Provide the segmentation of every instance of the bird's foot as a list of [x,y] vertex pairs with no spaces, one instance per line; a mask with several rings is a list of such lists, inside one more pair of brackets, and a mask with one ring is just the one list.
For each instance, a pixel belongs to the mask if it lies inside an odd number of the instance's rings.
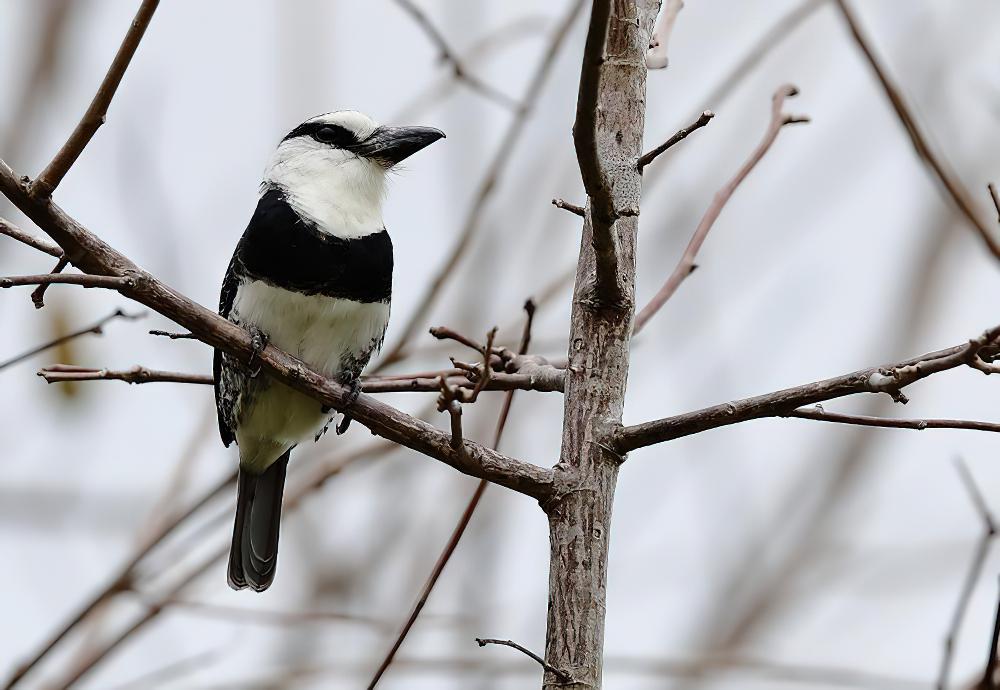
[[349,408],[354,405],[360,394],[361,390],[361,385],[359,379],[354,379],[351,383],[351,389],[347,400],[343,410],[343,418],[336,428],[337,435],[343,435],[348,429],[352,420],[352,416],[350,415]]
[[254,369],[254,364],[268,344],[269,336],[263,331],[252,324],[246,324],[245,328],[251,336],[252,351],[249,359],[247,365],[250,370],[250,378],[256,378],[259,374],[262,367],[258,364]]

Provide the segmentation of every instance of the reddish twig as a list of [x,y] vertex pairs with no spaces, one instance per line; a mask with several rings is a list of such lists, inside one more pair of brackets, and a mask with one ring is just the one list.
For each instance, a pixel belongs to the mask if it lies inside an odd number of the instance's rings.
[[892,419],[872,416],[844,414],[826,411],[821,405],[810,408],[796,409],[784,416],[803,419],[871,427],[892,428],[921,430],[928,429],[951,429],[974,430],[993,432],[1000,432],[1000,423],[985,422],[972,420],[946,419]]
[[503,640],[491,638],[475,638],[475,640],[480,647],[484,647],[488,644],[507,646],[517,650],[521,652],[541,665],[544,670],[552,673],[557,676],[560,682],[568,684],[574,682],[571,675],[553,666],[547,662],[541,657],[517,643],[510,640]]
[[708,234],[724,207],[738,187],[770,149],[784,125],[808,122],[808,117],[785,114],[782,110],[785,99],[798,93],[796,86],[784,85],[777,90],[772,99],[771,120],[761,142],[731,180],[717,192],[712,202],[699,223],[680,260],[666,282],[636,317],[632,334],[637,335],[676,291],[679,286],[695,269],[694,260]]
[[705,110],[694,123],[680,129],[662,144],[644,154],[638,159],[637,166],[640,172],[661,154],[683,140],[693,132],[707,125],[715,116],[713,112],[709,110]]
[[[466,530],[477,507],[489,483],[481,480],[475,490],[426,581],[415,603],[395,640],[368,685],[368,690],[373,690],[393,661],[397,653],[423,609],[440,576],[453,554]],[[498,450],[509,415],[515,391],[509,391],[505,397],[495,428],[492,447]],[[534,301],[530,299],[525,302],[526,319],[518,351],[523,354],[527,352],[530,345],[533,322],[536,305]],[[486,347],[480,349],[484,354],[488,352],[492,339]]]
[[648,69],[664,69],[668,67],[669,63],[667,52],[669,38],[672,33],[677,17],[684,6],[683,0],[665,0],[660,17],[650,40],[650,44],[645,57],[645,62]]
[[836,4],[851,34],[878,80],[895,113],[905,129],[917,154],[942,185],[958,209],[978,233],[992,255],[1000,260],[1000,242],[981,217],[970,194],[942,156],[934,151],[907,103],[900,88],[891,79],[886,68],[878,61],[871,41],[865,34],[847,0],[836,0]]
[[145,317],[144,313],[129,314],[117,308],[114,312],[90,326],[68,334],[42,344],[0,363],[0,370],[25,360],[48,349],[58,346],[78,337],[89,334],[102,335],[105,324],[116,319],[135,320]]
[[111,65],[93,99],[82,118],[64,145],[30,187],[30,195],[37,198],[46,198],[51,195],[93,137],[98,129],[105,121],[109,106],[129,64],[133,57],[159,3],[159,0],[143,0],[127,32]]

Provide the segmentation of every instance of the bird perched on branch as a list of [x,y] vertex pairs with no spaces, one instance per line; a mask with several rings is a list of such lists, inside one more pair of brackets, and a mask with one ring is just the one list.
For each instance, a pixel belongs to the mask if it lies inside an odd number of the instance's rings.
[[[232,257],[222,286],[219,313],[250,332],[257,354],[269,343],[299,358],[327,376],[352,387],[352,403],[359,389],[359,375],[383,340],[389,316],[393,259],[391,242],[383,224],[382,207],[387,171],[414,153],[445,136],[437,129],[421,127],[383,127],[359,112],[343,111],[317,116],[302,123],[283,138],[267,166],[258,205]],[[215,393],[221,437],[227,448],[235,439],[240,453],[237,506],[228,573],[229,586],[263,591],[271,585],[275,572],[283,486],[291,449],[301,442],[318,437],[330,422],[333,414],[319,402],[267,376],[252,361],[244,362],[216,350],[214,358]],[[342,434],[350,420],[347,410],[337,431]]]

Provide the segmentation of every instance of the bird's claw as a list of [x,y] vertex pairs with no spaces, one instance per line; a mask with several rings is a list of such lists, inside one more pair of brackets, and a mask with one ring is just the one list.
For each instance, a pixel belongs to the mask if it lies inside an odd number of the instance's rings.
[[351,382],[351,389],[343,410],[343,418],[336,428],[336,435],[343,435],[348,429],[352,420],[352,417],[349,412],[349,408],[354,405],[361,391],[361,385],[357,378]]
[[268,344],[269,338],[267,334],[252,324],[247,324],[246,329],[251,337],[252,352],[247,364],[250,371],[250,378],[256,378],[259,374],[262,368],[259,364],[254,369],[254,364]]

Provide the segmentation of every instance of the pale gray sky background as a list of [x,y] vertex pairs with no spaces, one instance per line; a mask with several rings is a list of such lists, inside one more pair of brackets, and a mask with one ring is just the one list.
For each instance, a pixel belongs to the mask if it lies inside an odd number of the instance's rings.
[[[643,199],[638,280],[639,302],[650,297],[672,268],[711,197],[756,145],[768,121],[771,93],[786,81],[802,90],[787,106],[813,123],[789,128],[723,211],[698,260],[700,266],[635,344],[625,419],[636,422],[837,374],[962,342],[998,322],[999,268],[928,175],[833,8],[824,4],[722,98],[704,100],[752,44],[796,1],[688,0],[671,39],[670,69],[649,74],[646,141],[654,146],[707,107],[718,117],[651,168]],[[982,432],[867,430],[796,420],[767,419],[632,453],[621,474],[613,527],[608,602],[606,685],[610,690],[877,687],[933,687],[950,617],[981,526],[952,462],[965,458],[991,508],[1000,513],[1000,439]],[[412,159],[393,182],[385,214],[397,251],[391,343],[452,243],[512,114],[460,85],[419,100],[448,74],[425,35],[391,0],[163,2],[99,133],[57,191],[57,203],[135,261],[207,306],[215,306],[224,268],[252,210],[264,162],[285,131],[318,112],[355,107],[386,123],[440,126],[449,138]],[[149,316],[0,372],[0,549],[9,561],[0,578],[0,677],[31,652],[127,559],[156,505],[184,506],[232,468],[236,455],[218,442],[209,387],[88,382],[70,394],[33,376],[38,367],[57,361],[209,372],[211,351],[198,343],[152,338],[145,331],[172,325]],[[333,611],[369,617],[379,624],[336,621],[282,626],[174,606],[124,645],[81,684],[88,688],[357,688],[368,682],[476,483],[427,458],[400,451],[355,463],[285,518],[277,583],[263,597],[228,590],[221,560],[181,595],[187,600],[270,611]],[[510,638],[538,651],[544,647],[548,547],[545,517],[529,499],[493,487],[382,688],[502,690],[537,686],[538,669],[511,649],[476,647],[475,636]],[[580,222],[549,204],[551,197],[583,200],[570,137],[585,22],[577,22],[482,219],[481,234],[427,325],[446,324],[476,335],[499,323],[505,343],[517,341],[520,304],[575,264]],[[985,182],[1000,179],[1000,5],[989,0],[854,0],[861,19],[927,129],[991,220]],[[36,175],[68,134],[91,98],[138,3],[124,0],[74,0],[57,43],[51,79],[22,107],[47,3],[0,0],[0,155],[19,172]],[[567,2],[424,0],[419,3],[462,55],[499,30],[505,39],[469,62],[477,77],[518,98]],[[0,360],[128,304],[115,295],[56,285],[38,313],[23,289],[0,293]],[[827,410],[1000,420],[998,381],[958,369],[914,386],[905,409],[874,398],[830,402]],[[205,554],[228,543],[232,495],[226,494],[143,567],[144,590],[154,597]],[[544,465],[558,456],[561,401],[555,394],[520,394],[502,450]],[[959,688],[982,670],[994,614],[1000,557],[990,553],[962,628],[952,677]],[[124,595],[24,686],[59,675],[79,647],[113,635],[141,609],[142,597]],[[535,342],[543,354],[562,355],[569,314],[569,286],[540,310]],[[346,437],[327,437],[295,460],[297,472],[371,442],[357,424]],[[0,274],[49,270],[51,260],[9,241],[0,243]],[[494,396],[466,411],[469,435],[488,439],[499,399]],[[709,670],[698,680],[683,677],[683,665],[708,658],[750,662]],[[440,367],[454,348],[411,359],[400,370]],[[166,679],[137,681],[147,672],[204,653]],[[409,410],[423,410],[432,400],[414,394],[389,398]],[[32,230],[30,223],[3,203],[3,214]],[[836,671],[870,674],[838,684]]]

